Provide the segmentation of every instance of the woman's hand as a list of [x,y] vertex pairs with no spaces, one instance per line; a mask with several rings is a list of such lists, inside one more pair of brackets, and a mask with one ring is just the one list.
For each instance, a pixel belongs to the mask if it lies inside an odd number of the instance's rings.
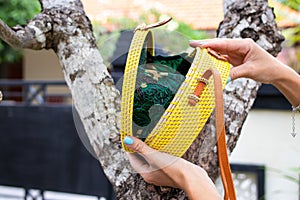
[[298,106],[300,103],[300,77],[294,70],[287,66],[282,63],[263,49],[252,40],[250,39],[227,39],[215,38],[217,39],[212,39],[195,41],[191,41],[190,44],[193,47],[210,48],[215,51],[221,54],[234,66],[230,72],[230,76],[232,80],[243,77],[248,78],[264,83],[268,83],[272,84],[280,90],[285,96],[294,106]]
[[153,149],[140,140],[134,137],[130,137],[126,136],[124,142],[128,147],[130,149],[136,153],[127,153],[130,162],[133,168],[143,177],[146,182],[156,185],[161,186],[167,186],[176,188],[180,188],[186,192],[190,199],[206,199],[204,200],[213,199],[221,199],[213,183],[206,173],[202,168],[187,161],[181,158],[177,157],[164,153],[158,151]]
[[271,55],[250,39],[224,39],[216,38],[214,39],[203,40],[195,41],[191,41],[190,44],[193,48],[194,47],[198,46],[202,48],[210,48],[226,57],[230,63],[235,67],[231,69],[230,75],[231,79],[235,79],[243,77],[253,79],[260,82],[267,83],[273,83],[278,77],[279,79],[280,74],[276,72],[276,69],[281,67],[282,63],[279,62],[276,58]]

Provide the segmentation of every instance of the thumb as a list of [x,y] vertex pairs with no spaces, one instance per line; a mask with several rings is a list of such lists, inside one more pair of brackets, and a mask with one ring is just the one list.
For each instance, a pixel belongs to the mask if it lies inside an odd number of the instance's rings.
[[[150,147],[145,143],[139,139],[135,137],[131,136],[126,136],[123,141],[127,146],[129,149],[141,155],[149,165],[148,167],[144,167],[147,166],[144,162],[139,161],[139,164],[140,168],[135,170],[139,171],[143,170],[147,170],[147,171],[151,170],[155,170],[164,168],[172,164],[176,161],[180,159],[179,158],[156,150]],[[134,161],[132,158],[133,157],[129,157],[131,161],[131,163],[137,163],[136,156]]]
[[238,66],[234,66],[236,67],[231,68],[230,73],[230,78],[233,80],[239,78],[252,78],[250,77],[251,73],[251,69],[250,71],[249,69],[245,64],[245,63]]
[[135,137],[131,136],[126,136],[123,141],[127,146],[129,149],[133,151],[141,154],[144,155],[155,152],[157,150],[155,150],[150,147],[145,143],[139,139]]

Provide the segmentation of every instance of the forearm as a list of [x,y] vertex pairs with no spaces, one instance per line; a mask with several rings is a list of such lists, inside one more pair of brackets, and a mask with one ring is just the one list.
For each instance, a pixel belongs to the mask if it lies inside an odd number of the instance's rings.
[[300,103],[300,78],[299,74],[289,67],[281,63],[278,63],[279,67],[278,68],[278,76],[272,83],[277,89],[281,91],[281,92],[288,100],[293,106],[298,106]]
[[205,170],[197,166],[196,166],[191,169],[190,169],[186,172],[184,177],[182,181],[184,182],[184,190],[187,194],[190,200],[217,200],[222,199],[220,195],[217,191],[215,186],[205,171]]

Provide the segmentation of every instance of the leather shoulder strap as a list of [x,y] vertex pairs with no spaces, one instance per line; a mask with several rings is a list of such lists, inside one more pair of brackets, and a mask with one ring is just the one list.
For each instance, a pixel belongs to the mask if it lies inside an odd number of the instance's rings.
[[198,101],[200,97],[203,90],[208,83],[208,79],[213,75],[214,82],[215,104],[215,113],[216,121],[215,119],[216,126],[217,146],[219,162],[220,172],[225,194],[224,195],[224,200],[236,200],[236,197],[232,175],[228,158],[226,140],[224,113],[223,95],[221,77],[217,70],[211,69],[207,69],[204,73],[200,79],[198,84],[193,94],[189,96],[189,105],[195,105]]
[[226,140],[225,124],[224,115],[224,110],[223,95],[221,79],[219,74],[216,70],[212,70],[214,81],[215,103],[216,128],[217,134],[217,145],[219,162],[220,172],[225,192],[224,196],[224,200],[236,200],[236,197],[232,175],[228,158]]

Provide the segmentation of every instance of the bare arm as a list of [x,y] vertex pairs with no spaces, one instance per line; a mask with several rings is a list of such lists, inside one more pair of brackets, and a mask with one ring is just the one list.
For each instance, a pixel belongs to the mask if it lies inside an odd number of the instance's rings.
[[220,53],[226,57],[230,63],[234,66],[231,70],[230,75],[231,79],[242,78],[240,77],[250,78],[263,83],[273,84],[277,88],[281,91],[294,107],[300,105],[300,77],[294,70],[287,66],[282,63],[259,46],[250,39],[212,39],[210,40],[198,41],[194,41],[190,42],[190,46],[199,46],[202,48],[210,48]]
[[294,107],[299,106],[300,102],[300,78],[299,74],[289,67],[284,65],[281,63],[279,63],[278,72],[277,70],[278,75],[277,79],[272,82],[273,85],[280,90],[289,101]]
[[[160,186],[168,186],[181,189],[185,191],[191,200],[214,200],[221,199],[221,197],[218,193],[212,181],[207,174],[204,169],[185,160],[181,158],[157,151],[149,147],[145,143],[138,139],[133,137],[126,137],[124,141],[130,149],[137,153],[128,153],[129,160],[132,166],[137,172],[141,174],[145,181],[152,184]],[[143,159],[140,158],[141,155]]]

